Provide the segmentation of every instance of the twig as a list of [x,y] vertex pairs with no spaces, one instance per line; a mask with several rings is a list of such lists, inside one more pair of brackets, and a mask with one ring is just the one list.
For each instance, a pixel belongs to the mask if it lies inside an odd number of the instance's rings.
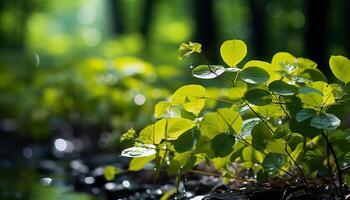
[[235,104],[236,102],[231,101],[223,99],[218,98],[204,97],[200,97],[198,98],[203,99],[214,100],[219,101],[232,104]]
[[289,152],[287,148],[284,149],[288,156],[289,158],[290,156],[290,158],[294,164],[300,172],[303,180],[304,181],[304,185],[307,189],[308,190],[309,190],[309,186],[305,175],[304,172],[299,165],[293,158]]
[[334,174],[331,166],[330,159],[330,150],[327,146],[327,164],[328,166],[331,179],[330,182],[331,182],[330,185],[333,185],[335,189],[335,191],[338,197],[339,195],[339,191],[334,178]]
[[207,171],[195,170],[191,170],[190,172],[198,174],[206,175],[210,176],[221,177],[221,175],[216,173]]
[[212,70],[211,65],[209,65],[203,53],[202,55],[201,53],[203,60],[208,67],[210,72],[212,73],[224,81],[229,85],[234,87],[234,84],[233,84],[229,81],[226,79],[222,77]]
[[[309,187],[307,181],[307,180],[303,171],[297,163],[292,157],[288,151],[286,147],[284,150],[287,154],[288,156],[293,162],[299,170],[301,174],[303,180],[302,182],[304,186],[308,189]],[[270,127],[266,121],[262,119],[262,118],[249,104],[244,98],[242,98],[243,100],[246,104],[254,113],[269,129],[272,134],[275,134],[274,130]],[[282,149],[284,148],[279,147]]]
[[345,197],[343,191],[343,182],[342,169],[341,169],[335,152],[333,147],[326,134],[324,133],[326,132],[322,132],[322,135],[326,142],[327,146],[329,149],[334,159],[335,164],[338,172],[339,191],[340,197],[341,200],[345,200]]

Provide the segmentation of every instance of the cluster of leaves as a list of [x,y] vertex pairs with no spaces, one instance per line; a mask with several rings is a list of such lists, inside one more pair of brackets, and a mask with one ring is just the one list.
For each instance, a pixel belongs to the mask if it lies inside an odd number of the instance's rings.
[[[165,166],[169,175],[179,175],[189,172],[197,165],[201,163],[213,164],[217,170],[221,172],[224,177],[230,178],[236,176],[231,173],[230,167],[233,162],[240,162],[244,168],[252,169],[258,181],[265,181],[272,177],[288,175],[307,185],[307,179],[338,171],[338,177],[345,173],[345,180],[350,184],[350,175],[346,171],[346,167],[350,165],[350,134],[349,125],[343,122],[349,115],[349,89],[347,85],[350,81],[350,61],[344,56],[332,56],[329,62],[332,72],[341,82],[329,84],[326,76],[317,68],[317,64],[309,59],[296,57],[286,52],[275,53],[270,63],[258,60],[253,60],[240,64],[248,52],[244,42],[240,40],[227,40],[221,46],[220,51],[222,59],[229,66],[204,64],[194,68],[192,72],[194,77],[201,79],[212,79],[219,78],[229,85],[226,94],[222,97],[215,100],[227,103],[226,107],[217,108],[217,110],[205,110],[205,104],[211,98],[207,96],[206,88],[200,85],[185,85],[176,90],[166,101],[162,101],[156,104],[154,114],[156,122],[147,126],[138,135],[133,131],[128,131],[123,138],[132,138],[133,146],[123,151],[122,156],[134,157],[130,163],[130,170],[140,170],[148,163],[155,159],[157,172]],[[188,56],[193,53],[201,53],[200,44],[191,42],[189,45],[181,45],[179,51],[181,57]]]

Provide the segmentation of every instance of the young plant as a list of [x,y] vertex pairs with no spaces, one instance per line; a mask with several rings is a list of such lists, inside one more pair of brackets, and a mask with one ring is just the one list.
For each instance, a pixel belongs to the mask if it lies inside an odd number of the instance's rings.
[[[350,153],[350,134],[349,125],[344,121],[349,120],[350,106],[349,100],[350,62],[345,56],[331,56],[329,64],[332,71],[339,83],[328,83],[327,77],[318,69],[316,63],[306,58],[295,57],[288,52],[279,52],[274,55],[271,62],[253,60],[241,64],[247,53],[246,44],[240,40],[228,40],[223,43],[220,48],[221,57],[228,66],[218,65],[212,65],[205,62],[192,70],[193,76],[200,79],[212,79],[219,78],[230,86],[224,89],[225,94],[213,98],[206,88],[200,85],[184,85],[174,92],[168,100],[159,102],[155,107],[154,116],[156,121],[143,129],[139,134],[131,136],[123,136],[123,138],[132,138],[134,146],[124,150],[121,155],[133,158],[130,163],[130,170],[141,170],[146,163],[155,160],[157,176],[162,168],[166,168],[169,175],[174,175],[178,177],[191,171],[196,172],[195,166],[201,163],[213,164],[223,177],[234,177],[230,166],[234,162],[240,162],[243,168],[252,169],[258,181],[266,181],[270,178],[281,176],[288,176],[301,183],[308,189],[310,179],[328,174],[330,188],[333,195],[344,199],[343,188],[343,182],[350,183],[349,163]],[[201,45],[197,43],[181,44],[179,51],[181,58],[196,53],[201,53]],[[206,105],[213,100],[226,104],[215,109],[207,109]]]

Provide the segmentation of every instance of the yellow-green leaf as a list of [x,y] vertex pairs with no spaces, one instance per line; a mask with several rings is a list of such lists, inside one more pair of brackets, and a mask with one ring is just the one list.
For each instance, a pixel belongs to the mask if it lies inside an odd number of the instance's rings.
[[107,181],[110,181],[114,179],[116,174],[118,173],[118,169],[115,166],[109,165],[105,167],[104,170],[104,176]]
[[199,43],[193,42],[189,42],[189,44],[183,43],[180,45],[178,52],[179,50],[179,59],[184,59],[182,58],[187,57],[193,53],[200,53],[202,52],[201,47],[202,45]]
[[199,85],[186,85],[181,87],[177,90],[175,92],[172,96],[171,99],[171,103],[174,104],[182,104],[184,109],[189,112],[194,113],[192,114],[198,115],[203,108],[205,104],[205,99],[202,98],[205,97],[206,92],[205,88]]
[[171,105],[170,102],[164,101],[160,101],[162,102],[157,103],[155,107],[154,116],[156,118],[161,118],[166,111],[169,106]]
[[287,52],[279,52],[275,54],[274,53],[271,64],[272,64],[272,68],[279,70],[283,69],[283,66],[287,64],[295,64],[296,62],[296,58],[294,56]]
[[227,96],[232,99],[241,99],[244,95],[244,94],[247,90],[247,85],[246,83],[241,81],[237,81],[235,87],[230,88],[227,92],[226,96]]
[[151,156],[144,157],[140,157],[134,158],[130,161],[129,165],[129,169],[127,170],[132,171],[138,171],[144,168],[145,165],[155,159],[155,155],[151,155]]
[[184,133],[188,130],[192,128],[196,124],[190,120],[182,118],[171,118],[173,119],[168,119],[167,134],[168,139],[177,139],[180,135]]
[[155,123],[150,125],[143,129],[140,133],[140,137],[143,142],[147,144],[159,144],[164,137],[165,137],[165,133],[166,119],[161,119]]
[[349,82],[350,82],[350,60],[347,58],[343,56],[331,56],[329,63],[331,69],[333,73],[336,77],[337,78],[346,84]]
[[221,56],[225,63],[231,67],[233,67],[240,63],[246,55],[247,53],[247,47],[245,43],[241,40],[227,40],[221,45],[220,50]]

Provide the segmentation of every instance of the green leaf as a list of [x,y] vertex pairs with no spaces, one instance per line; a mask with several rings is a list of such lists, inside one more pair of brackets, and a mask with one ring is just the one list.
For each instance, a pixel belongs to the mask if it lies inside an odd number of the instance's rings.
[[140,139],[144,142],[142,143],[151,144],[160,144],[160,143],[165,137],[165,133],[166,119],[161,119],[153,124],[149,125],[142,130],[141,129],[140,135]]
[[225,72],[225,68],[223,66],[219,65],[200,65],[198,66],[192,70],[192,75],[197,78],[202,79],[213,79],[219,76]]
[[200,130],[202,135],[207,137],[211,139],[215,137],[217,135],[221,133],[230,132],[232,132],[232,134],[239,133],[241,129],[242,125],[242,119],[239,113],[232,110],[233,109],[226,108],[222,108],[224,109],[220,109],[215,113],[210,113],[206,114],[200,123]]
[[265,150],[267,144],[272,137],[272,135],[269,129],[263,122],[259,122],[258,124],[254,126],[251,132],[252,140],[252,145],[256,148],[262,151]]
[[298,89],[298,93],[303,94],[315,93],[320,95],[323,96],[323,94],[320,90],[310,87],[304,86],[306,87],[299,87]]
[[275,138],[276,139],[285,137],[286,135],[291,133],[290,128],[289,130],[289,126],[288,124],[285,124],[278,126],[276,130],[274,132],[273,138]]
[[272,59],[272,67],[279,70],[284,69],[285,66],[289,64],[294,64],[296,62],[296,58],[294,56],[287,52],[279,52],[275,54],[274,55]]
[[167,133],[166,133],[168,138],[166,139],[177,139],[180,135],[184,133],[195,126],[194,122],[190,120],[182,118],[171,118],[173,119],[168,119]]
[[340,119],[336,116],[332,114],[326,113],[319,113],[319,114],[313,117],[312,117],[310,125],[318,129],[333,130],[335,130],[339,125],[340,127]]
[[239,81],[237,82],[236,83],[235,87],[230,88],[227,92],[227,96],[232,99],[241,99],[244,95],[244,94],[247,90],[247,84],[245,82]]
[[225,72],[229,72],[233,73],[241,71],[241,69],[239,68],[232,67],[228,68],[225,68]]
[[174,157],[170,163],[169,167],[168,167],[167,171],[169,175],[173,175],[181,172],[184,173],[185,173],[191,170],[194,166],[196,162],[196,158],[193,154],[192,152],[183,152],[185,153],[178,154],[175,156]]
[[275,139],[268,141],[268,142],[266,146],[266,150],[267,148],[268,152],[273,153],[285,154],[286,153],[284,149],[286,145],[286,141],[283,139]]
[[270,91],[280,95],[293,95],[297,93],[298,92],[298,88],[296,86],[292,85],[280,80],[276,80],[272,82],[268,85],[269,91]]
[[346,84],[349,82],[350,82],[350,60],[347,58],[343,56],[331,56],[329,63],[331,69],[336,78],[337,78]]
[[293,160],[297,161],[299,157],[303,151],[304,149],[304,145],[303,143],[299,143],[296,147],[294,151],[291,153],[291,158],[292,156]]
[[325,76],[320,70],[316,69],[306,69],[301,73],[301,77],[302,77],[309,80],[316,81],[320,81],[327,82],[327,78]]
[[161,118],[171,104],[169,104],[171,103],[166,101],[162,101],[158,103],[157,103],[155,107],[154,116],[156,118]]
[[262,61],[256,60],[251,60],[244,65],[243,69],[250,67],[257,67],[263,69],[269,74],[270,78],[267,82],[268,83],[272,81],[281,79],[281,76],[279,72],[280,71],[280,67],[276,68],[273,67],[270,63]]
[[302,103],[308,106],[310,106],[316,108],[322,105],[323,96],[322,96],[317,93],[309,93],[305,95],[303,94],[298,94],[297,96],[301,99]]
[[297,111],[296,118],[297,122],[301,122],[313,117],[314,116],[316,115],[316,111],[312,109],[304,109],[300,110],[298,113]]
[[206,92],[205,88],[199,85],[186,85],[181,87],[177,90],[175,92],[171,97],[171,103],[174,104],[182,104],[185,110],[192,113],[196,115],[200,114],[199,113],[203,108],[205,104],[205,99],[202,98],[206,96]]
[[219,116],[216,112],[214,113],[209,113],[204,116],[200,123],[200,129],[201,135],[205,136],[211,139],[215,137],[217,135],[226,131],[227,130],[227,126],[221,116]]
[[249,146],[248,146],[244,148],[242,152],[242,160],[246,162],[257,163],[262,163],[264,158],[264,154],[261,153],[253,148]]
[[332,91],[332,87],[328,84],[324,82],[318,81],[309,84],[308,87],[299,88],[299,94],[297,95],[305,105],[314,107],[318,107],[322,106],[325,107],[334,103],[335,103],[335,99]]
[[159,199],[162,200],[168,200],[174,195],[177,193],[177,188],[172,188],[168,190],[162,195],[163,196]]
[[248,90],[244,95],[244,99],[250,103],[256,105],[260,106],[267,105],[271,103],[272,103],[272,95],[267,91],[262,89],[256,88],[255,88]]
[[197,143],[198,142],[200,133],[197,131],[189,131],[179,136],[177,140],[175,141],[174,146],[175,150],[180,153],[193,150]]
[[230,162],[230,156],[225,156],[227,157],[216,157],[212,159],[211,160],[211,161],[213,164],[216,170],[217,169],[219,171],[225,171],[223,170],[227,169],[227,164],[231,163]]
[[155,159],[156,156],[154,155],[149,155],[151,156],[142,157],[138,157],[134,158],[130,161],[128,170],[131,171],[138,171],[144,168],[145,165]]
[[233,67],[240,63],[246,55],[247,53],[247,47],[245,43],[241,40],[227,40],[222,44],[220,48],[220,52],[221,56],[225,63],[231,67]]
[[121,155],[125,157],[144,157],[156,154],[155,146],[154,145],[150,145],[146,146],[146,145],[142,147],[134,147],[128,148],[122,151]]
[[283,163],[285,159],[286,158],[282,155],[277,153],[270,153],[266,155],[264,160],[262,164],[263,168],[268,172],[273,172],[279,169]]
[[260,84],[269,80],[270,79],[270,75],[263,69],[258,67],[248,67],[244,69],[239,73],[239,75],[240,79],[245,82],[247,83],[254,84]]
[[132,128],[130,129],[120,137],[120,142],[124,144],[126,143],[133,144],[134,141],[137,137],[137,135],[134,129]]
[[246,139],[250,134],[253,127],[261,121],[259,118],[249,118],[251,119],[247,119],[243,121],[242,129],[240,134],[242,138]]
[[263,117],[265,118],[276,117],[281,117],[285,116],[285,114],[284,112],[278,104],[267,104],[269,105],[259,106],[254,106],[253,109],[259,114]]
[[234,143],[235,143],[235,138],[231,135],[229,135],[225,133],[221,133],[221,134],[215,136],[211,141],[211,146],[215,153],[216,157],[224,157],[228,155],[232,152]]
[[179,53],[179,57],[177,57],[181,60],[185,57],[187,57],[191,55],[191,54],[197,52],[195,53],[200,53],[202,52],[201,47],[202,45],[199,43],[193,42],[189,42],[189,44],[183,43],[180,45],[178,52]]
[[296,62],[301,69],[313,69],[317,68],[317,63],[316,63],[313,61],[307,58],[298,57],[296,60]]
[[239,133],[242,127],[243,120],[239,113],[228,108],[222,108],[217,110],[217,113],[221,116],[222,120],[226,123],[226,130],[230,132],[232,133],[230,134],[235,134]]
[[115,177],[116,174],[118,174],[118,169],[115,167],[111,165],[109,165],[105,167],[104,170],[104,176],[107,181],[112,181]]
[[[190,129],[194,126],[194,122],[190,120],[178,117],[179,118],[162,119],[158,121],[154,124],[150,125],[143,129],[140,133],[140,139],[144,142],[142,143],[151,144],[160,144],[161,141],[166,138],[170,140],[172,140],[176,139],[183,133]],[[166,128],[167,126],[167,130],[165,130]]]
[[178,106],[174,106],[172,105],[168,107],[161,117],[165,119],[177,118],[181,117],[181,111]]

